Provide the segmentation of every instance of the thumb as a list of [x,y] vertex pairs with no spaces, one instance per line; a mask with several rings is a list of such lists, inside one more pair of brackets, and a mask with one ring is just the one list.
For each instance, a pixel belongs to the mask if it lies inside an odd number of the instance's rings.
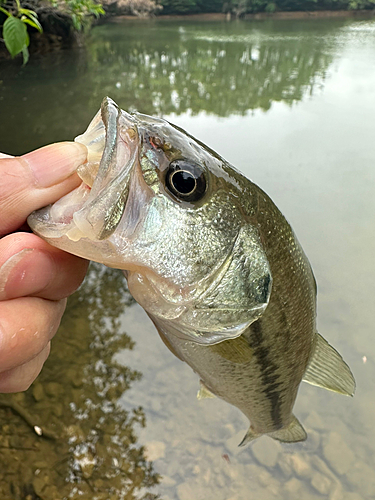
[[56,201],[79,185],[80,181],[77,175],[72,175],[80,165],[86,161],[87,155],[87,148],[82,144],[70,142],[65,142],[49,145],[19,157],[0,157],[0,236],[16,230],[24,223],[27,217],[31,212]]

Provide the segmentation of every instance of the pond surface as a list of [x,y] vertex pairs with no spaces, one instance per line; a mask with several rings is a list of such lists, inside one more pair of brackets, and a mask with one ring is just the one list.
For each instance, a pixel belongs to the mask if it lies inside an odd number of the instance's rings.
[[[354,373],[358,387],[354,400],[302,383],[294,410],[310,436],[304,444],[283,445],[264,436],[242,450],[237,447],[249,425],[242,413],[219,399],[197,401],[198,377],[166,349],[143,310],[129,296],[121,273],[94,264],[81,290],[72,299],[42,374],[26,394],[0,397],[0,499],[55,499],[66,498],[196,500],[359,500],[375,498],[375,337],[374,333],[375,255],[375,173],[375,21],[334,20],[243,22],[127,21],[95,27],[85,48],[34,59],[24,68],[12,63],[0,65],[0,151],[16,155],[54,141],[69,140],[83,131],[107,94],[123,108],[164,116],[206,143],[262,187],[273,199],[291,223],[310,260],[318,282],[318,325],[320,333],[340,351]],[[32,429],[37,424],[46,434],[40,438]]]

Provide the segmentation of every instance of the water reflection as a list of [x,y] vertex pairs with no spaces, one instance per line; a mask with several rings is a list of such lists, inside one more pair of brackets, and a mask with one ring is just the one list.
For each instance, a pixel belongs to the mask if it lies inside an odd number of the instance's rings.
[[[5,398],[26,407],[38,426],[58,434],[69,427],[73,442],[40,439],[16,411],[0,407],[0,498],[35,498],[37,491],[47,496],[52,485],[73,495],[72,485],[84,493],[83,498],[95,498],[90,488],[102,488],[96,497],[109,500],[112,481],[116,489],[121,481],[129,497],[151,496],[157,479],[139,444],[147,445],[147,457],[163,477],[156,490],[164,500],[361,500],[375,498],[375,403],[375,350],[373,330],[374,262],[374,175],[373,120],[375,112],[373,63],[375,51],[374,22],[349,22],[344,30],[341,22],[232,23],[228,24],[154,23],[97,27],[87,51],[63,53],[50,59],[32,59],[25,69],[0,69],[0,149],[20,153],[52,141],[72,138],[86,127],[104,95],[109,94],[124,108],[135,108],[154,114],[165,104],[177,115],[172,120],[212,146],[266,190],[291,222],[312,263],[319,286],[319,329],[341,351],[355,373],[358,387],[354,400],[301,384],[295,411],[310,436],[302,445],[282,445],[264,437],[241,451],[237,446],[249,424],[239,411],[217,399],[198,402],[195,397],[199,386],[197,376],[165,348],[144,312],[136,305],[131,305],[120,274],[101,270],[92,275],[85,295],[73,299],[61,333],[56,337],[51,360],[30,393]],[[221,113],[241,114],[243,108],[238,107],[237,87],[213,103],[198,95],[188,76],[192,72],[224,91],[230,78],[224,68],[269,64],[270,74],[263,76],[262,90],[272,104],[281,97],[275,89],[283,89],[282,102],[272,105],[270,111],[219,119],[204,112],[193,117],[176,106],[173,82],[169,80],[173,58],[182,64],[179,86],[186,103],[197,99]],[[299,106],[286,106],[285,87],[277,77],[294,79],[282,65],[293,64],[285,54],[301,54],[297,73],[306,86],[291,83],[291,95],[300,95]],[[125,336],[125,348],[117,351],[122,340],[111,331],[118,313],[118,332],[127,332],[137,343],[135,348]],[[206,59],[218,58],[215,83],[203,65]],[[109,437],[111,431],[123,436],[122,446]],[[100,307],[105,302],[107,311],[100,327]],[[120,410],[113,402],[124,387]],[[228,56],[241,58],[248,46],[248,56],[233,64]],[[148,425],[142,428],[143,414],[133,410],[142,406]],[[249,109],[256,109],[256,94],[248,102]],[[138,72],[153,89],[151,93],[138,76]],[[127,482],[123,470],[128,470],[134,482]],[[123,369],[111,362],[112,352]],[[181,53],[189,46],[189,58]],[[201,69],[194,69],[200,56]],[[254,80],[259,76],[247,70]],[[323,91],[316,90],[323,81]]]
[[98,108],[103,96],[109,95],[125,109],[138,110],[151,114],[179,114],[187,112],[194,114],[204,111],[221,117],[237,114],[243,115],[254,109],[268,110],[276,100],[291,104],[312,93],[323,84],[327,71],[335,56],[336,34],[343,23],[315,24],[315,29],[309,23],[266,23],[261,25],[247,22],[198,24],[200,23],[151,21],[147,23],[135,22],[100,26],[94,29],[85,49],[47,56],[42,59],[34,57],[24,69],[9,62],[2,67],[0,83],[0,115],[7,118],[0,121],[0,149],[17,155],[38,145],[73,137],[82,131]]
[[[280,41],[280,36],[265,36],[246,23],[216,26],[192,27],[188,24],[181,26],[179,30],[167,30],[165,24],[160,37],[158,24],[147,36],[138,37],[128,28],[127,37],[116,37],[116,26],[109,39],[106,31],[98,29],[90,46],[90,63],[108,66],[102,85],[114,84],[135,100],[135,106],[145,109],[150,113],[180,113],[188,111],[194,114],[203,111],[220,116],[227,116],[234,113],[243,114],[252,109],[259,108],[268,111],[273,101],[284,101],[290,104],[302,98],[305,93],[312,93],[315,86],[322,82],[326,71],[332,60],[332,54],[326,50],[330,42],[325,37],[312,35],[307,37],[296,34]],[[98,79],[103,78],[103,74],[97,74]]]
[[53,343],[52,352],[39,378],[26,393],[6,396],[2,395],[0,401],[0,498],[23,499],[27,496],[48,500],[55,498],[100,499],[152,499],[157,497],[148,490],[160,480],[153,470],[152,463],[146,460],[143,447],[137,444],[139,429],[147,425],[142,407],[133,407],[126,411],[117,405],[118,398],[129,389],[133,382],[141,378],[141,372],[117,364],[112,356],[120,350],[132,350],[134,343],[121,327],[118,317],[133,301],[126,289],[122,273],[93,264],[81,290],[72,297],[60,330]]

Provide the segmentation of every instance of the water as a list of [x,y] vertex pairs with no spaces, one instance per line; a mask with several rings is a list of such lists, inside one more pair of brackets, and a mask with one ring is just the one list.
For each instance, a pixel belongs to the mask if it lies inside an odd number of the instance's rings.
[[[375,416],[374,267],[375,160],[374,139],[375,93],[375,22],[369,21],[333,20],[217,23],[161,20],[104,25],[93,29],[87,48],[33,60],[24,68],[4,62],[0,68],[0,150],[15,155],[54,141],[69,140],[84,130],[105,95],[110,95],[121,107],[164,116],[212,147],[270,194],[294,228],[312,264],[318,283],[318,329],[342,354],[354,372],[357,383],[355,399],[346,398],[302,383],[294,410],[310,436],[304,444],[282,445],[264,437],[242,450],[236,448],[249,424],[238,410],[217,399],[197,401],[198,377],[166,349],[143,311],[129,298],[121,274],[95,265],[82,289],[73,297],[42,374],[27,393],[0,399],[0,498],[71,498],[125,499],[159,497],[165,500],[293,500],[302,499],[358,500],[375,498]],[[17,409],[26,408],[35,424],[54,433],[55,439],[39,438],[21,416]]]

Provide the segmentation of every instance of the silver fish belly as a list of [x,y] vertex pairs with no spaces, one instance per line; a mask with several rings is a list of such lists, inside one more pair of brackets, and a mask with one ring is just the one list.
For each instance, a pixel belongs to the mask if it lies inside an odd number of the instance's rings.
[[130,291],[153,321],[163,341],[174,354],[191,366],[201,379],[200,397],[215,395],[240,409],[252,423],[241,444],[264,434],[284,442],[294,442],[306,439],[306,432],[293,414],[293,407],[301,380],[347,395],[354,394],[355,383],[349,368],[338,353],[316,331],[316,283],[309,263],[289,224],[268,196],[218,155],[182,130],[161,119],[122,111],[107,97],[85,133],[76,139],[88,147],[88,162],[77,169],[82,181],[81,186],[51,206],[31,214],[28,220],[32,230],[53,245],[74,254],[124,270]]

